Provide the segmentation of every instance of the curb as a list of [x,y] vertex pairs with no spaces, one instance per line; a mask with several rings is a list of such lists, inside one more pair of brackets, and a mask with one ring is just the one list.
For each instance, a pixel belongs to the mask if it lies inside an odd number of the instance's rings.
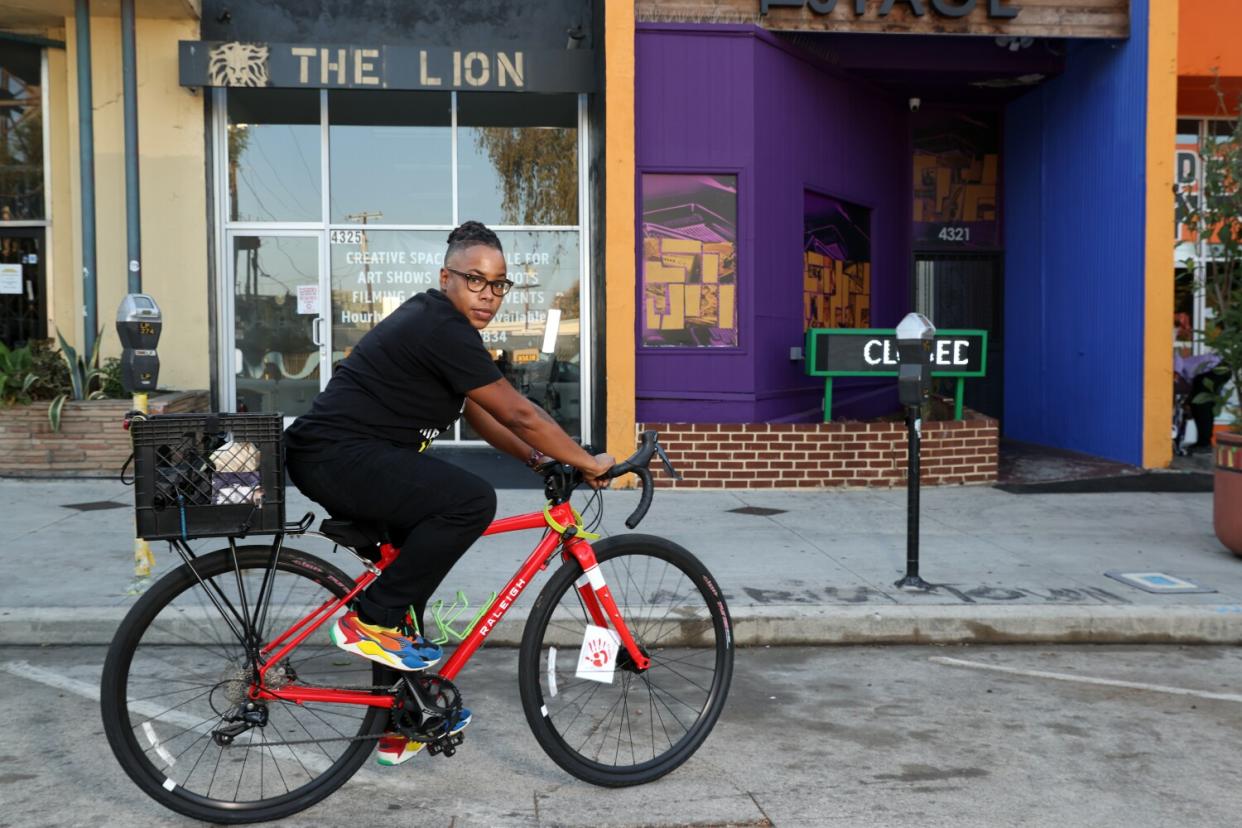
[[[887,606],[882,608],[847,606],[789,606],[741,607],[731,611],[735,643],[739,646],[779,646],[957,644],[1242,644],[1242,604],[1158,607],[1074,605],[1048,606],[981,605]],[[58,645],[107,646],[129,607],[120,607],[0,608],[0,646]],[[488,644],[515,647],[519,645],[527,613],[518,607],[487,636]],[[187,619],[185,628],[172,633],[192,641],[193,619]]]

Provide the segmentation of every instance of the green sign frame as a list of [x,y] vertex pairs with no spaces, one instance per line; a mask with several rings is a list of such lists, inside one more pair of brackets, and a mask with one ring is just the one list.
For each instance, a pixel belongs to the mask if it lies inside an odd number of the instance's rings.
[[[837,336],[841,335],[867,337],[873,339],[877,337],[896,337],[896,329],[835,329],[813,328],[806,331],[804,356],[807,376],[825,377],[824,422],[831,422],[832,390],[833,379],[837,377],[898,377],[898,370],[883,370],[853,371],[816,370],[821,340],[828,335]],[[936,340],[965,336],[978,337],[980,341],[979,369],[971,371],[933,368],[931,374],[933,378],[941,377],[956,378],[954,419],[961,420],[963,411],[964,383],[966,378],[979,378],[986,375],[987,359],[988,331],[980,329],[937,329]]]

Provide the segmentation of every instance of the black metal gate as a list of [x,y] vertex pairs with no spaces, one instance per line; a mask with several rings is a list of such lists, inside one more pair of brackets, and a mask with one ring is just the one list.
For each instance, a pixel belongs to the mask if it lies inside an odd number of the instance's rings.
[[917,311],[927,316],[938,329],[982,329],[988,331],[987,374],[983,378],[967,380],[965,386],[965,404],[972,409],[999,419],[1003,413],[1003,347],[1004,343],[1003,258],[1000,253],[915,252],[914,305]]
[[21,346],[32,340],[48,338],[45,268],[45,227],[0,227],[0,340],[10,347]]

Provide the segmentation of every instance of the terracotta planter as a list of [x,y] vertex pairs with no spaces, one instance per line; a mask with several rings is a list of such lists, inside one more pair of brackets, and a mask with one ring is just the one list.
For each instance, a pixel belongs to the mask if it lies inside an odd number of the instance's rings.
[[1214,485],[1214,525],[1216,534],[1220,541],[1236,555],[1242,558],[1242,433],[1222,432],[1216,435]]

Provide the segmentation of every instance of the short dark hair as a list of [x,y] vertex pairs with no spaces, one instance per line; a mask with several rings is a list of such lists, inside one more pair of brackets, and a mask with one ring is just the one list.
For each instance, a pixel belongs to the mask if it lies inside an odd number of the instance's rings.
[[450,232],[447,240],[448,246],[445,256],[445,262],[457,252],[476,245],[484,245],[492,248],[503,254],[503,248],[497,235],[482,223],[477,221],[466,221]]

